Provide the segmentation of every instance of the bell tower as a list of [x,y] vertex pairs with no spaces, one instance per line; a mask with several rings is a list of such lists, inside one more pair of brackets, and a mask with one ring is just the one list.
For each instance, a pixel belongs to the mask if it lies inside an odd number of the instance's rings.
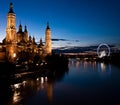
[[10,5],[9,11],[7,17],[7,22],[6,35],[6,43],[11,43],[16,42],[16,17],[14,12],[13,11],[13,5],[11,2]]
[[48,21],[47,24],[45,35],[45,44],[46,50],[46,54],[51,54],[52,52],[51,37],[51,32]]
[[6,36],[6,57],[9,62],[11,62],[15,63],[16,53],[16,17],[14,12],[13,11],[13,5],[11,2],[10,5],[9,11],[7,15],[7,21]]

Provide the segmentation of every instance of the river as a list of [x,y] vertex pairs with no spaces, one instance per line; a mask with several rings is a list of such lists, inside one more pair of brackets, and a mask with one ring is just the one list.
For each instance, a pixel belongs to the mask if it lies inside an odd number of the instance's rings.
[[12,84],[5,88],[4,88],[1,83],[0,94],[0,105],[103,105],[101,104],[108,105],[120,105],[120,68],[114,65],[110,64],[101,63],[95,62],[80,61],[75,59],[70,59],[69,64],[69,69],[61,72],[55,72],[50,76],[45,75],[43,76],[38,77],[26,78],[20,82]]

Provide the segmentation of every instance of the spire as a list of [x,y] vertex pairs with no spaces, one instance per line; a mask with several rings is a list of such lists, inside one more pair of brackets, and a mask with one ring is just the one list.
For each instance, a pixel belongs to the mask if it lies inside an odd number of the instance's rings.
[[35,39],[33,35],[33,43],[35,43]]
[[20,23],[18,32],[22,32],[22,27],[21,23]]
[[42,38],[40,38],[40,42],[39,46],[44,46],[42,40]]
[[11,1],[10,6],[10,8],[8,13],[14,13],[13,10],[13,5]]
[[29,41],[31,42],[32,41],[32,37],[30,35],[29,37]]
[[50,29],[49,24],[49,22],[47,22],[47,26],[46,29]]
[[27,34],[27,26],[25,25],[24,33],[25,31]]
[[51,54],[52,50],[51,45],[51,33],[48,21],[47,24],[45,35],[45,44],[46,50],[46,54]]
[[42,44],[42,38],[40,38],[40,44]]

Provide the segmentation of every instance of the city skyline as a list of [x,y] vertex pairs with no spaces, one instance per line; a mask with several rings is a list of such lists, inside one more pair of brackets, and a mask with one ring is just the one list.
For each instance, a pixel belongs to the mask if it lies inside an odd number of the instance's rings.
[[0,27],[0,41],[1,41],[5,38],[6,34],[5,29],[6,31],[6,27],[7,21],[6,23],[6,18],[9,8],[8,8],[11,1],[13,4],[13,8],[16,15],[16,26],[17,30],[20,23],[24,26],[26,25],[27,26],[29,35],[34,36],[37,42],[39,42],[40,38],[44,39],[45,31],[47,20],[50,24],[52,38],[53,48],[55,47],[82,46],[97,45],[101,43],[114,44],[120,44],[120,11],[120,6],[119,8],[120,1],[118,0],[91,0],[93,1],[85,0],[74,0],[76,1],[70,0],[38,0],[34,1],[32,0],[28,1],[28,0],[24,1],[22,0],[18,1],[14,0],[8,0],[4,1],[2,0],[0,6],[0,20],[1,18]]

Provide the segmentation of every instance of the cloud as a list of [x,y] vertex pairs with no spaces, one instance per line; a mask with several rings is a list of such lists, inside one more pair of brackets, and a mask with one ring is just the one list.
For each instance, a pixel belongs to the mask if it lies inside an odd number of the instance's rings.
[[66,44],[70,45],[73,43],[69,42]]
[[81,42],[79,40],[75,40],[75,42]]
[[64,39],[60,39],[54,38],[50,40],[55,41],[68,41],[70,40]]
[[76,42],[80,42],[80,40],[74,40],[62,39],[54,38],[50,40],[55,41],[67,41]]

